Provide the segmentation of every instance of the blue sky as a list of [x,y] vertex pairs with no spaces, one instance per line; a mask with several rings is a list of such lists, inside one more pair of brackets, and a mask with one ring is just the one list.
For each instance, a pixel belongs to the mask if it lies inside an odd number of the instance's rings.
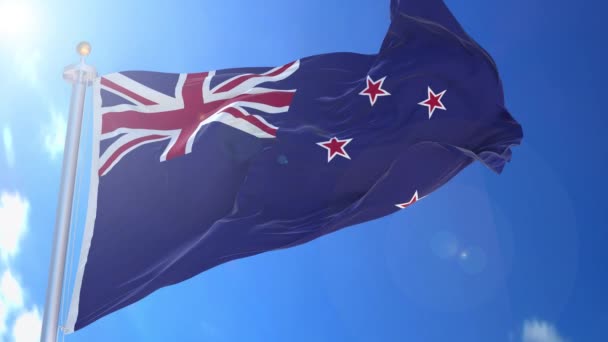
[[[599,342],[608,340],[608,278],[604,269],[608,256],[604,167],[608,164],[605,134],[606,51],[603,23],[607,5],[598,1],[446,1],[465,29],[494,56],[504,81],[507,106],[525,130],[524,145],[515,149],[513,161],[499,177],[476,163],[445,186],[407,210],[373,222],[350,228],[295,248],[268,253],[222,265],[185,282],[162,290],[65,338],[69,341],[420,341]],[[62,67],[77,60],[73,47],[82,39],[90,40],[94,48],[89,60],[101,74],[130,69],[175,72],[192,72],[243,66],[275,66],[300,57],[335,51],[376,52],[388,26],[388,0],[224,1],[183,1],[179,4],[146,1],[0,0],[0,267],[0,341],[36,341],[45,292],[70,88],[61,78]],[[83,144],[82,185],[87,183],[88,134]],[[75,214],[78,238],[84,218],[84,203]],[[85,185],[78,189],[79,199],[86,199]],[[92,115],[89,101],[84,115]]]

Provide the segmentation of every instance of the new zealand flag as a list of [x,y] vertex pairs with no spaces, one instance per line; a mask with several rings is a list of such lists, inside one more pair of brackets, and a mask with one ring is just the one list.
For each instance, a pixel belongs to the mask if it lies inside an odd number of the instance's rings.
[[244,68],[189,74],[173,74],[135,71],[110,74],[97,80],[94,89],[93,173],[84,239],[68,323],[68,331],[77,330],[164,287],[184,280],[227,261],[300,244],[351,225],[372,220],[406,208],[444,184],[475,159],[499,173],[511,156],[510,147],[520,143],[523,131],[504,106],[501,82],[493,59],[465,33],[441,0],[392,0],[391,5],[391,25],[378,54],[334,53],[303,58],[274,68]]

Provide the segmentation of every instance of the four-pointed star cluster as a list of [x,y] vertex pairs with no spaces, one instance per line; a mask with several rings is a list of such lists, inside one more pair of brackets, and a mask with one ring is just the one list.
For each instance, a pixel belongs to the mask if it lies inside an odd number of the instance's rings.
[[[341,139],[337,137],[333,137],[330,139],[316,144],[327,150],[327,159],[329,164],[337,155],[347,159],[351,159],[345,148],[354,138],[349,138]],[[386,76],[375,81],[369,76],[367,76],[366,83],[366,88],[361,91],[358,95],[368,96],[371,107],[375,105],[379,97],[392,95],[387,90],[382,88],[385,80]],[[428,108],[429,121],[437,108],[438,109],[446,111],[447,109],[441,100],[447,91],[447,89],[440,92],[436,93],[428,85],[427,90],[427,98],[417,104]],[[416,190],[409,201],[395,205],[399,208],[403,209],[413,204],[419,200],[418,193]]]

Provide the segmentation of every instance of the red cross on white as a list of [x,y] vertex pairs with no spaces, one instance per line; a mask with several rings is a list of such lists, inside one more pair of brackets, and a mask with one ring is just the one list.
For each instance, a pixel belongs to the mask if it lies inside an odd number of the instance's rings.
[[430,120],[436,108],[437,109],[446,110],[446,108],[441,101],[442,97],[443,97],[447,90],[444,90],[436,95],[429,85],[428,90],[428,98],[418,104],[422,106],[427,106],[429,118]]
[[397,207],[401,209],[404,209],[415,203],[419,200],[418,193],[416,190],[414,194],[412,197],[409,201],[404,203],[396,204]]
[[369,76],[367,76],[366,88],[359,93],[359,95],[363,95],[369,97],[370,104],[373,106],[379,96],[387,96],[391,95],[389,92],[382,88],[383,83],[386,78],[386,76],[376,81],[375,81]]
[[345,149],[345,146],[352,141],[352,138],[348,139],[341,140],[334,137],[329,140],[317,143],[320,146],[326,149],[327,153],[328,163],[336,156],[340,156],[350,160],[351,159]]
[[211,83],[215,76],[215,71],[202,73],[180,74],[174,97],[163,94],[120,73],[111,74],[101,78],[97,87],[126,99],[133,104],[123,104],[99,109],[101,116],[101,140],[116,138],[100,157],[99,175],[104,175],[127,154],[142,145],[157,141],[168,140],[167,145],[159,158],[162,162],[191,152],[196,135],[202,127],[212,122],[219,122],[259,138],[274,138],[278,128],[269,123],[260,116],[248,113],[248,109],[254,109],[267,114],[283,113],[288,111],[296,90],[284,90],[264,88],[258,85],[284,80],[298,70],[300,63],[295,61],[260,74],[239,74],[212,87]]

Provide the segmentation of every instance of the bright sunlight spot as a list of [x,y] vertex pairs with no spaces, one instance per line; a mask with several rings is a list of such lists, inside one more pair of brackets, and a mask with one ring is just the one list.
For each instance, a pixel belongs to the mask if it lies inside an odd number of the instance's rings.
[[29,39],[32,34],[36,31],[37,23],[33,10],[29,5],[20,1],[12,0],[0,0],[0,40],[8,40],[12,41],[25,40]]

